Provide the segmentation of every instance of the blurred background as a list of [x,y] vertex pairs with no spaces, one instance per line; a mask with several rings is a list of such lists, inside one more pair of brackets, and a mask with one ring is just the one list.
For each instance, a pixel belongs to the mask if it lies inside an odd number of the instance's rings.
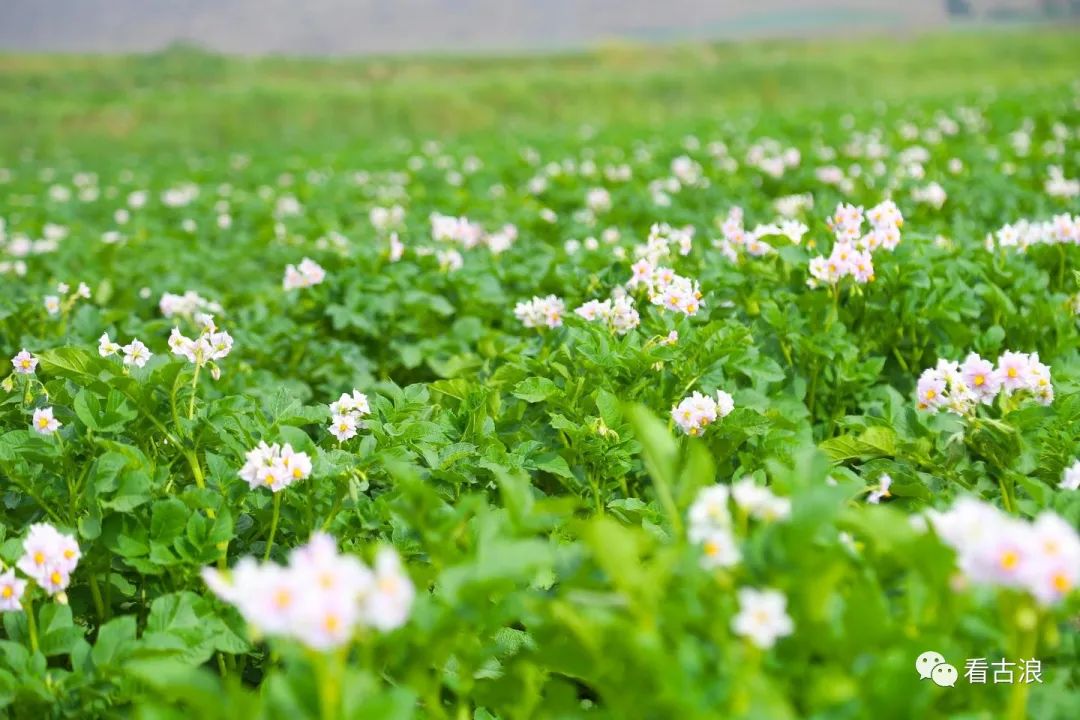
[[662,0],[344,0],[3,0],[0,4],[0,48],[14,50],[80,52],[123,52],[159,50],[177,42],[222,52],[248,54],[346,55],[448,51],[508,51],[576,48],[613,39],[648,41],[719,39],[881,31],[907,31],[940,28],[949,23],[983,24],[1029,22],[1080,16],[1080,0]]
[[759,115],[800,124],[800,111],[814,107],[836,109],[995,92],[1037,93],[1078,79],[1080,0],[467,0],[0,0],[0,161],[27,148],[88,153],[251,148],[267,143],[312,152],[407,138],[499,133],[551,136],[588,127],[617,126],[629,135],[642,129],[731,118],[752,124]]

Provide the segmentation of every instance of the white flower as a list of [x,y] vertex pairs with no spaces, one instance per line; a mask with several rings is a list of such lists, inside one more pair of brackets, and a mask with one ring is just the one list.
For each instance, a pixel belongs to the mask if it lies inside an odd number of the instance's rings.
[[223,600],[237,607],[244,619],[261,633],[292,638],[315,650],[326,651],[346,645],[361,625],[388,631],[403,624],[408,617],[415,591],[395,552],[389,549],[379,550],[374,571],[352,556],[340,554],[332,537],[317,532],[306,545],[291,551],[288,566],[257,562],[249,558],[242,559],[229,574],[213,568],[204,568],[203,577],[211,591]]
[[354,413],[362,416],[370,414],[370,406],[367,396],[359,391],[355,389],[350,393],[342,393],[338,400],[328,405],[332,415],[352,414]]
[[775,495],[768,487],[757,485],[751,477],[746,476],[732,486],[732,495],[737,505],[750,516],[760,520],[773,521],[784,520],[790,516],[791,508],[791,503],[789,499]]
[[23,610],[20,603],[28,581],[16,577],[13,567],[0,575],[0,612],[10,612]]
[[399,240],[398,233],[394,232],[390,234],[389,241],[389,262],[398,262],[403,257],[405,250],[405,245]]
[[305,453],[295,451],[289,443],[282,446],[276,444],[268,445],[263,441],[258,446],[246,454],[244,466],[238,471],[238,475],[254,490],[260,487],[266,487],[276,493],[286,488],[295,482],[308,478],[312,470],[311,458]]
[[124,354],[123,361],[124,365],[134,365],[140,368],[144,367],[147,362],[153,355],[143,343],[137,339],[133,339],[130,343],[122,348]]
[[1074,590],[1080,577],[1080,537],[1071,525],[1052,512],[1042,512],[1033,524],[1007,515],[988,503],[970,498],[961,498],[946,512],[928,512],[928,518],[939,537],[956,551],[958,566],[965,576],[973,582],[1025,590],[1043,605],[1054,604]]
[[54,295],[44,296],[44,306],[48,314],[52,317],[60,313],[60,298]]
[[43,435],[50,435],[57,431],[62,424],[55,418],[51,407],[37,408],[33,414],[32,426],[35,431]]
[[310,287],[322,283],[325,278],[325,270],[314,261],[305,257],[297,266],[287,265],[283,282],[284,290],[289,291],[294,289]]
[[79,547],[73,536],[60,533],[51,525],[43,523],[30,525],[27,536],[23,544],[24,553],[15,566],[33,580],[49,594],[54,595],[66,589],[70,580],[70,575],[78,564],[81,554]]
[[1077,460],[1073,465],[1064,471],[1063,478],[1058,487],[1061,489],[1072,490],[1080,489],[1080,460]]
[[397,553],[391,549],[384,547],[378,551],[375,561],[373,585],[364,598],[362,604],[362,613],[365,623],[385,632],[401,626],[407,619],[415,594],[415,589],[410,579],[403,569]]
[[120,352],[120,345],[112,341],[107,333],[103,333],[99,340],[98,352],[101,357],[107,357]]
[[734,567],[741,559],[741,554],[734,536],[729,529],[714,529],[692,534],[690,540],[701,545],[702,549],[701,566],[706,569]]
[[732,396],[728,393],[722,390],[717,390],[717,415],[722,418],[730,414],[734,408],[734,401]]
[[869,494],[867,501],[872,504],[879,504],[882,499],[891,497],[890,487],[893,481],[890,475],[886,474],[882,474],[880,478],[878,487]]
[[13,368],[16,373],[29,375],[34,373],[38,364],[38,359],[31,354],[26,349],[22,349],[19,353],[14,356],[11,361]]
[[727,486],[720,484],[716,484],[700,489],[688,512],[691,540],[695,536],[707,535],[716,530],[729,528],[731,524],[731,517],[728,504],[730,494]]
[[734,406],[731,396],[724,392],[718,392],[718,400],[695,391],[692,395],[684,399],[671,409],[671,417],[684,433],[693,436],[701,435],[706,427],[719,418],[723,418],[731,412]]
[[743,588],[738,591],[739,612],[732,620],[732,629],[735,634],[747,638],[759,648],[766,649],[772,648],[778,638],[790,635],[794,630],[793,622],[786,612],[786,598],[782,592],[770,589],[760,590],[749,588]]
[[565,305],[563,301],[554,295],[549,295],[543,298],[535,296],[530,300],[517,303],[514,309],[514,313],[518,320],[527,328],[542,327],[554,328],[562,325],[562,318],[565,311]]
[[357,434],[357,426],[358,422],[357,417],[353,414],[337,414],[332,417],[329,429],[330,432],[340,443],[353,437]]

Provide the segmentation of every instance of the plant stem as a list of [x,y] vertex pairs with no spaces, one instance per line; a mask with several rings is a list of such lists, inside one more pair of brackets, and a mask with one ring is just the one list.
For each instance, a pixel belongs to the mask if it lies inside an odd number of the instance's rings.
[[340,650],[336,652],[321,653],[317,655],[315,661],[316,675],[319,699],[320,713],[321,720],[335,720],[339,715],[340,705],[341,679],[345,650]]
[[281,496],[280,491],[273,494],[273,509],[270,532],[264,556],[264,561],[268,561],[270,557],[277,528],[280,514]]
[[26,591],[25,602],[25,611],[27,618],[28,631],[31,650],[33,654],[39,652],[39,646],[36,622],[34,612],[32,597],[33,588],[32,587]]
[[[1008,700],[1005,717],[1009,720],[1025,720],[1027,716],[1027,702],[1030,683],[1026,682],[1017,682],[1012,684]],[[1019,636],[1017,646],[1018,659],[1022,662],[1033,658],[1036,649],[1038,622],[1036,614],[1033,626],[1022,625],[1019,629]],[[1035,611],[1025,606],[1019,613],[1031,612]]]
[[1001,493],[1003,503],[1005,510],[1011,514],[1015,514],[1015,508],[1010,496],[1004,475],[1003,474],[998,476],[998,482]]
[[188,412],[188,418],[190,421],[193,417],[195,405],[197,385],[201,368],[201,364],[196,364],[191,387],[191,395]]
[[91,593],[99,621],[104,623],[107,614],[101,593],[96,574],[90,574],[89,582]]

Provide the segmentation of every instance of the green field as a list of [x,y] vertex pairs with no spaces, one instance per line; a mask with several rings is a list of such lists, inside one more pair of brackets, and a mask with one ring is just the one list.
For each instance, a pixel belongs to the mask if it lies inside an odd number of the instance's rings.
[[1080,35],[1068,28],[678,46],[610,45],[585,53],[547,56],[324,59],[222,57],[184,48],[142,57],[0,56],[0,350],[11,362],[0,375],[0,710],[2,718],[420,718],[1073,719],[1080,694]]

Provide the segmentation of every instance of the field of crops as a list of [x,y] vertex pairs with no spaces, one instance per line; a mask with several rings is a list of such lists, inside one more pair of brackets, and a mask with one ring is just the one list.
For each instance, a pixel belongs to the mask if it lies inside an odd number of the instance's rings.
[[11,362],[0,375],[0,707],[7,718],[745,718],[749,719],[1076,718],[1080,691],[1080,35],[1045,31],[866,42],[794,42],[654,49],[623,47],[553,58],[334,61],[225,59],[182,50],[136,58],[0,57],[0,349]]

